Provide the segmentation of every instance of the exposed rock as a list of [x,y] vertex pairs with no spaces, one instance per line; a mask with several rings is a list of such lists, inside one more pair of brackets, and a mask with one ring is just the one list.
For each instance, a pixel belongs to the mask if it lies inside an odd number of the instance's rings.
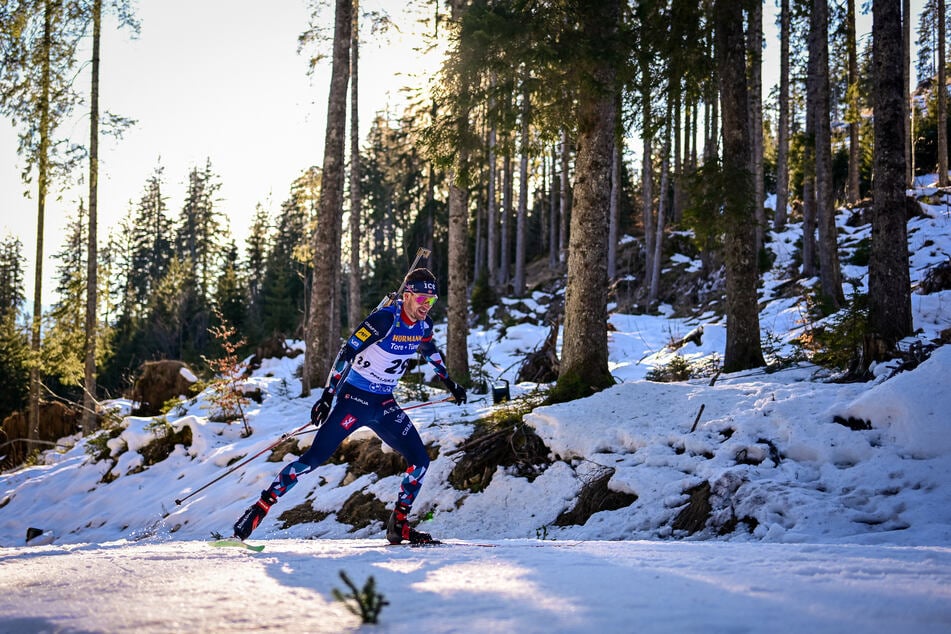
[[473,436],[452,453],[465,452],[464,456],[457,462],[448,479],[451,485],[460,490],[468,490],[474,492],[483,491],[490,483],[493,475],[499,466],[512,467],[516,475],[533,480],[551,463],[549,449],[529,426],[522,424],[516,426],[492,430],[481,428],[476,431]]
[[248,372],[259,369],[264,359],[272,358],[276,359],[283,358],[295,358],[304,352],[298,348],[291,348],[287,345],[285,337],[281,335],[277,335],[262,342],[257,348],[248,365]]
[[376,521],[385,522],[388,516],[388,510],[385,504],[373,495],[362,491],[357,491],[343,504],[337,514],[337,521],[353,526],[353,530],[363,528]]
[[690,496],[687,506],[677,515],[672,524],[672,528],[676,531],[684,531],[691,535],[703,529],[711,515],[712,507],[710,502],[711,486],[709,482],[704,482],[686,491]]
[[195,375],[184,362],[172,360],[163,360],[143,363],[140,369],[140,375],[133,388],[131,397],[138,405],[132,414],[140,416],[154,416],[162,413],[162,407],[168,401],[180,396],[188,396],[193,392],[194,381],[189,379]]
[[[57,401],[40,403],[39,439],[46,448],[59,439],[81,431],[81,413]],[[29,435],[27,415],[26,411],[18,411],[8,416],[3,422],[0,432],[0,444],[9,443],[0,453],[7,455],[0,464],[0,468],[5,469],[21,464],[28,456],[28,444],[26,440]]]
[[584,525],[592,515],[598,512],[615,510],[629,506],[637,500],[637,496],[633,494],[614,491],[607,486],[615,471],[613,468],[606,469],[593,480],[584,485],[573,508],[569,511],[562,512],[554,522],[555,526]]
[[930,269],[927,273],[925,277],[920,283],[919,288],[919,292],[924,295],[930,294],[946,290],[951,290],[951,261],[945,261]]

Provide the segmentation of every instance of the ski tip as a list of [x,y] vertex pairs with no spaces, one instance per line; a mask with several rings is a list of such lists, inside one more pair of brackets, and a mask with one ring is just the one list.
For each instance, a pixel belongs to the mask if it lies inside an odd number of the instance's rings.
[[257,552],[263,551],[265,547],[264,545],[252,545],[237,539],[218,539],[208,542],[211,547],[228,547],[243,548],[250,551]]

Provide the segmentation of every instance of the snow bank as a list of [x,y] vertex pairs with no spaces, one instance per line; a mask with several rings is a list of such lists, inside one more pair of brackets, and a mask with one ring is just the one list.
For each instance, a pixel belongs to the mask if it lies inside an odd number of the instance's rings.
[[931,458],[951,453],[951,391],[948,387],[948,378],[951,374],[951,346],[945,346],[937,350],[913,372],[904,372],[864,393],[844,408],[841,415],[845,418],[853,417],[870,422],[873,428],[884,430],[889,441],[904,449],[910,457],[918,459]]

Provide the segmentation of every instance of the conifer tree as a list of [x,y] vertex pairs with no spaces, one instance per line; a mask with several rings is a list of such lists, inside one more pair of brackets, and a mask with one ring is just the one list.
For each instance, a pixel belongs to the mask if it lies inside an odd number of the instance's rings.
[[164,168],[159,164],[147,180],[143,193],[126,226],[130,244],[128,268],[125,273],[128,291],[123,311],[130,319],[144,316],[147,303],[153,291],[160,281],[167,274],[173,255],[172,245],[174,240],[172,221],[167,215],[166,196],[162,194]]
[[307,320],[305,370],[302,382],[302,396],[309,395],[311,387],[322,385],[339,346],[340,338],[340,253],[344,176],[344,154],[346,119],[346,97],[349,80],[350,46],[352,23],[352,0],[335,0],[335,11],[331,80],[328,95],[328,110],[319,205],[316,228],[313,234],[312,254],[314,273],[311,283],[310,309]]
[[241,268],[246,285],[248,322],[247,324],[249,340],[254,341],[263,334],[259,329],[263,315],[263,297],[262,292],[266,271],[266,267],[271,229],[269,213],[259,204],[250,225],[245,247],[245,257]]
[[23,177],[28,183],[35,172],[37,211],[37,229],[33,302],[30,343],[31,353],[29,436],[31,441],[39,438],[40,358],[45,219],[47,198],[52,187],[75,166],[80,157],[71,145],[57,137],[57,129],[73,112],[79,98],[71,83],[78,63],[76,57],[77,43],[85,28],[85,14],[62,0],[29,0],[3,7],[8,11],[0,27],[0,113],[10,118],[19,129],[18,152],[25,162]]
[[29,378],[29,342],[26,331],[18,323],[18,317],[25,301],[22,243],[18,237],[6,236],[0,239],[0,384],[3,388],[0,392],[0,420],[5,419],[9,414],[22,408],[27,402]]
[[875,175],[873,194],[871,249],[869,262],[868,323],[870,332],[879,338],[890,348],[913,331],[905,201],[905,174],[903,140],[902,38],[900,9],[896,3],[875,2],[873,6],[874,87]]
[[187,188],[183,207],[178,219],[175,241],[175,253],[179,259],[192,261],[194,276],[197,285],[196,294],[199,304],[206,307],[210,306],[215,280],[217,276],[229,231],[224,217],[217,207],[218,200],[216,196],[221,184],[212,172],[210,159],[207,159],[204,169],[193,168],[189,171]]
[[65,239],[59,251],[52,256],[58,261],[57,267],[58,279],[55,291],[58,298],[48,314],[42,351],[44,375],[55,380],[73,397],[80,395],[76,388],[82,385],[84,372],[85,344],[84,328],[85,322],[86,275],[84,242],[86,236],[87,218],[85,206],[80,202],[77,213],[68,224]]
[[757,277],[753,230],[754,214],[753,188],[749,167],[750,139],[742,7],[731,0],[715,0],[713,11],[717,67],[721,95],[723,122],[723,170],[732,179],[724,194],[723,213],[725,217],[726,297],[727,337],[723,367],[729,372],[763,365],[756,289]]
[[233,241],[224,248],[223,263],[215,290],[213,316],[214,327],[220,327],[224,324],[228,324],[239,332],[244,332],[248,323],[248,307],[245,289],[239,274],[240,265],[237,245]]
[[23,246],[21,241],[17,236],[7,235],[0,239],[0,311],[6,312],[11,311],[15,313],[19,311],[25,301],[23,271],[25,259],[22,253]]

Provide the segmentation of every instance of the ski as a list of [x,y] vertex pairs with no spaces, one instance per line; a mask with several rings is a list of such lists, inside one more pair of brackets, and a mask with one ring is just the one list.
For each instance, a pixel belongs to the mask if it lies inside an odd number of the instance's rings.
[[[420,543],[410,543],[408,542],[395,544],[386,543],[386,547],[406,547],[415,548],[438,547],[445,546],[468,547],[483,547],[488,548],[497,546],[497,544],[468,542],[462,541],[453,541],[445,542],[437,540]],[[369,548],[376,546],[365,546]]]
[[265,547],[264,545],[251,545],[236,539],[223,539],[221,540],[216,540],[208,542],[212,547],[232,547],[243,548],[250,551],[257,552],[263,551]]

